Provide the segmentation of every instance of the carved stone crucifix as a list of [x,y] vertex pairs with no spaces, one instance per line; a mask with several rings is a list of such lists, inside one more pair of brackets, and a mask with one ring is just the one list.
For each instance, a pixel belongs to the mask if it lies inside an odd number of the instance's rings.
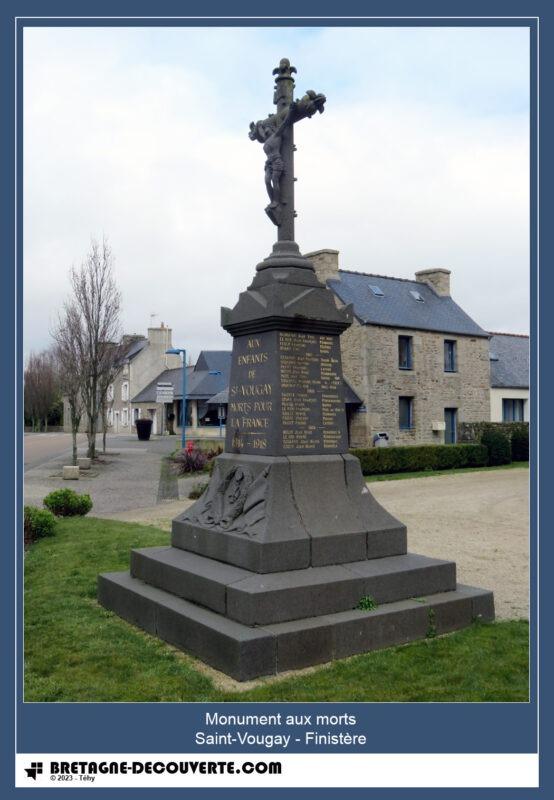
[[270,219],[278,228],[278,241],[294,241],[294,219],[296,215],[294,208],[294,144],[293,125],[300,120],[312,116],[318,111],[323,113],[326,97],[309,89],[301,99],[293,100],[294,80],[291,74],[297,71],[287,58],[283,58],[273,72],[276,77],[273,101],[277,108],[276,113],[269,115],[266,119],[251,123],[249,135],[251,140],[261,142],[266,155],[265,170],[265,182],[270,202],[265,210]]

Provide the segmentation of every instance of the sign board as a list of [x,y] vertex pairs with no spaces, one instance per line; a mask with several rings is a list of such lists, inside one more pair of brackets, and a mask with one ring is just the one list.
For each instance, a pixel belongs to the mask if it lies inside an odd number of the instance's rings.
[[173,403],[174,399],[174,388],[172,383],[168,382],[159,382],[156,386],[156,403],[164,404],[165,403]]

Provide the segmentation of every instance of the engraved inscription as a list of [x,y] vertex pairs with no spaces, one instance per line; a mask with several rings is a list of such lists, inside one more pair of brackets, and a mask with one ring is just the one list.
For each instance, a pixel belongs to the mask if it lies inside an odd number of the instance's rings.
[[261,337],[249,337],[238,342],[233,354],[233,365],[229,395],[227,428],[230,435],[231,450],[250,450],[264,452],[268,446],[267,434],[271,424],[272,400],[274,393],[273,383],[268,378],[272,360],[270,352],[267,348],[268,340]]
[[342,381],[337,337],[304,333],[280,332],[279,337],[279,361],[281,388],[282,447],[284,451],[323,452],[345,449],[344,406],[342,396]]
[[255,336],[237,337],[234,342],[228,405],[226,449],[231,452],[265,455],[282,455],[336,453],[345,452],[348,447],[339,340],[338,335],[326,335],[301,332],[267,331]]

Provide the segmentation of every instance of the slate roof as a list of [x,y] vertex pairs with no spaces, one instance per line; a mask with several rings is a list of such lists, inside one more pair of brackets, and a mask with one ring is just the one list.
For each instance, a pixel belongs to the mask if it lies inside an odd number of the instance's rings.
[[490,358],[491,388],[529,388],[529,337],[521,335],[492,333],[489,344]]
[[[202,351],[195,366],[187,367],[187,381],[186,390],[188,399],[208,400],[211,396],[228,386],[230,373],[231,357],[231,351]],[[158,382],[169,382],[173,384],[175,399],[182,399],[182,368],[165,370],[136,395],[132,398],[132,402],[156,402],[156,386]],[[209,374],[213,372],[218,374]]]
[[[363,324],[370,324],[390,327],[432,331],[481,337],[489,337],[488,333],[475,322],[456,304],[452,298],[439,296],[429,285],[418,281],[340,270],[340,279],[331,279],[326,282],[329,287],[345,304],[353,303],[355,317]],[[383,293],[382,297],[375,296],[370,286],[377,286]],[[423,303],[417,300],[410,294],[411,290],[417,292],[423,297]]]
[[123,360],[131,360],[146,347],[149,343],[148,338],[141,338],[131,343],[128,349],[124,352]]

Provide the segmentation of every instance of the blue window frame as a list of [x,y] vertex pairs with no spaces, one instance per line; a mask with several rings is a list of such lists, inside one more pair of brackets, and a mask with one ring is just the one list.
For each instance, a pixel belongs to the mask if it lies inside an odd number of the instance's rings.
[[400,396],[399,399],[399,428],[403,430],[413,429],[413,397]]
[[457,372],[457,361],[456,344],[457,344],[455,340],[444,340],[444,372]]
[[524,421],[524,399],[509,399],[503,398],[502,405],[503,403],[503,422]]
[[406,336],[402,335],[398,337],[398,346],[399,368],[406,370],[413,370],[413,340],[411,336]]

